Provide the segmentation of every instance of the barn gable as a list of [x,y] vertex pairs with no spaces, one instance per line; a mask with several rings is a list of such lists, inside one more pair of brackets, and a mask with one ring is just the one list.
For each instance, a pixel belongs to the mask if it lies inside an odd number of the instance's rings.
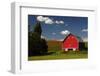
[[64,38],[63,43],[70,35],[74,35],[70,33],[71,34],[69,34]]
[[63,40],[62,47],[64,50],[72,49],[75,50],[79,48],[79,42],[76,36],[70,33],[71,34],[67,35],[65,39]]

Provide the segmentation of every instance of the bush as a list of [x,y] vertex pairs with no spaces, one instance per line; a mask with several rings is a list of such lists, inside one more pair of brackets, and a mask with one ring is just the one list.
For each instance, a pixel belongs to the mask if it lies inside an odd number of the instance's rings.
[[41,39],[39,35],[37,33],[33,33],[30,37],[29,35],[29,38],[28,42],[29,40],[28,45],[29,45],[28,49],[29,53],[28,51],[29,56],[40,55],[46,54],[48,51],[48,47],[45,39]]
[[79,50],[83,50],[87,51],[88,49],[88,43],[86,42],[80,42],[79,45]]

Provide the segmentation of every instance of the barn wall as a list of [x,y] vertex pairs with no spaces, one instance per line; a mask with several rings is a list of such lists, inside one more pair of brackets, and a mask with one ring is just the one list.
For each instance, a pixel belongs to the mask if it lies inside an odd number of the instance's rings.
[[78,45],[79,45],[78,41],[76,37],[72,35],[71,34],[68,38],[67,37],[63,43],[63,48],[67,48],[70,49],[74,48],[78,49]]

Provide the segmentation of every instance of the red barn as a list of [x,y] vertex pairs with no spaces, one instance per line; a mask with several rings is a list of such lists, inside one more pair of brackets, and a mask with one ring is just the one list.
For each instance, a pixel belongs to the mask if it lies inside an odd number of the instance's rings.
[[78,50],[79,48],[79,42],[76,36],[72,34],[69,34],[63,41],[62,45],[62,49],[65,51],[68,51],[70,49],[74,51]]

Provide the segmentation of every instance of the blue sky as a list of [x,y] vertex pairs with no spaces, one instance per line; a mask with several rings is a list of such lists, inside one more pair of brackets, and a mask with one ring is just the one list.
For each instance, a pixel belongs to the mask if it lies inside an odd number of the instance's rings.
[[87,31],[88,27],[88,17],[81,17],[67,16],[54,16],[40,15],[28,15],[28,25],[30,25],[30,29],[34,28],[35,25],[37,21],[40,21],[41,22],[42,32],[42,36],[46,38],[47,39],[53,40],[52,39],[60,40],[64,39],[69,33],[75,34],[73,35],[78,36],[84,39],[87,39],[88,37],[87,32],[88,34],[88,29]]

